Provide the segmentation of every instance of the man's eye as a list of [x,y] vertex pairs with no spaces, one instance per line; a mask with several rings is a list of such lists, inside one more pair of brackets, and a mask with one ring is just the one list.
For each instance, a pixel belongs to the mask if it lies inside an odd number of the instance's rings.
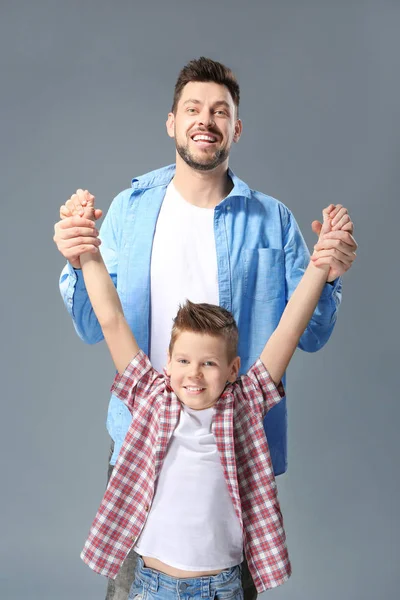
[[193,108],[188,108],[187,111],[188,113],[192,114],[197,111]]
[[216,109],[215,114],[222,115],[226,115],[226,112],[222,110],[217,110]]

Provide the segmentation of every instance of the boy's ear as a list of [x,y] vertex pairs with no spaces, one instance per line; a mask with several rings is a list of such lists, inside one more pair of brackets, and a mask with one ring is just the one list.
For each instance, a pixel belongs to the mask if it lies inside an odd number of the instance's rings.
[[169,352],[167,354],[167,364],[165,370],[168,376],[172,375],[171,374],[171,356]]
[[237,379],[240,368],[240,357],[238,356],[233,359],[233,360],[230,366],[230,373],[228,379],[229,382],[233,383]]

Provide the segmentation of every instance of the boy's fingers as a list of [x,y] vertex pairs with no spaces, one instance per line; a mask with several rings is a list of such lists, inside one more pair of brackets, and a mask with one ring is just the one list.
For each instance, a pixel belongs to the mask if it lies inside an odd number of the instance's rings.
[[342,207],[339,211],[338,210],[334,216],[332,216],[332,224],[333,226],[337,224],[348,212],[346,208]]
[[86,190],[78,189],[76,192],[75,197],[76,195],[81,206],[86,206],[87,202]]
[[330,213],[331,220],[332,218],[333,220],[338,213],[343,207],[341,204],[336,204],[338,205],[335,205],[333,210]]
[[338,220],[332,228],[333,232],[334,231],[342,229],[344,225],[350,222],[350,216],[346,213],[341,217],[339,221]]
[[350,220],[349,222],[344,225],[343,226],[341,229],[343,231],[347,231],[351,233],[351,235],[354,231],[354,225],[352,221]]
[[72,215],[68,209],[67,209],[65,205],[62,205],[60,208],[60,218],[63,219],[68,217]]

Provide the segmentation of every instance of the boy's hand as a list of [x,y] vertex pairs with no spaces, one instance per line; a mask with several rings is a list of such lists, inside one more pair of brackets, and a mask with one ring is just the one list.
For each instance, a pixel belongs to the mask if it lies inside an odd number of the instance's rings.
[[63,219],[76,215],[88,218],[94,221],[98,220],[102,215],[102,209],[95,209],[95,197],[87,190],[78,189],[65,204],[60,207],[60,218]]
[[318,243],[314,247],[314,251],[311,258],[316,266],[326,265],[330,265],[327,281],[331,282],[348,270],[356,257],[357,244],[353,236],[354,227],[347,210],[341,205],[336,205],[330,204],[323,212],[324,220],[322,225],[319,221],[312,222],[312,229],[319,237]]
[[80,268],[80,255],[86,252],[97,252],[101,242],[98,237],[99,233],[96,228],[94,222],[102,216],[102,210],[94,208],[94,202],[95,198],[86,190],[78,189],[65,204],[60,207],[60,221],[55,224],[53,239],[62,255],[67,259],[74,268]]

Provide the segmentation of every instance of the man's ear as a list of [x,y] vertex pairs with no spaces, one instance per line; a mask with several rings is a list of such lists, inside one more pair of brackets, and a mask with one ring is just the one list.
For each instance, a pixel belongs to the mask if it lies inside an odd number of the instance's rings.
[[236,144],[238,142],[241,136],[243,127],[242,122],[240,119],[237,119],[235,125],[235,130],[233,138],[233,140]]
[[167,133],[169,137],[174,138],[175,136],[175,120],[174,113],[170,112],[167,119],[166,123]]
[[238,356],[233,359],[233,360],[230,366],[230,373],[228,379],[229,382],[233,383],[237,379],[240,368],[240,357]]

